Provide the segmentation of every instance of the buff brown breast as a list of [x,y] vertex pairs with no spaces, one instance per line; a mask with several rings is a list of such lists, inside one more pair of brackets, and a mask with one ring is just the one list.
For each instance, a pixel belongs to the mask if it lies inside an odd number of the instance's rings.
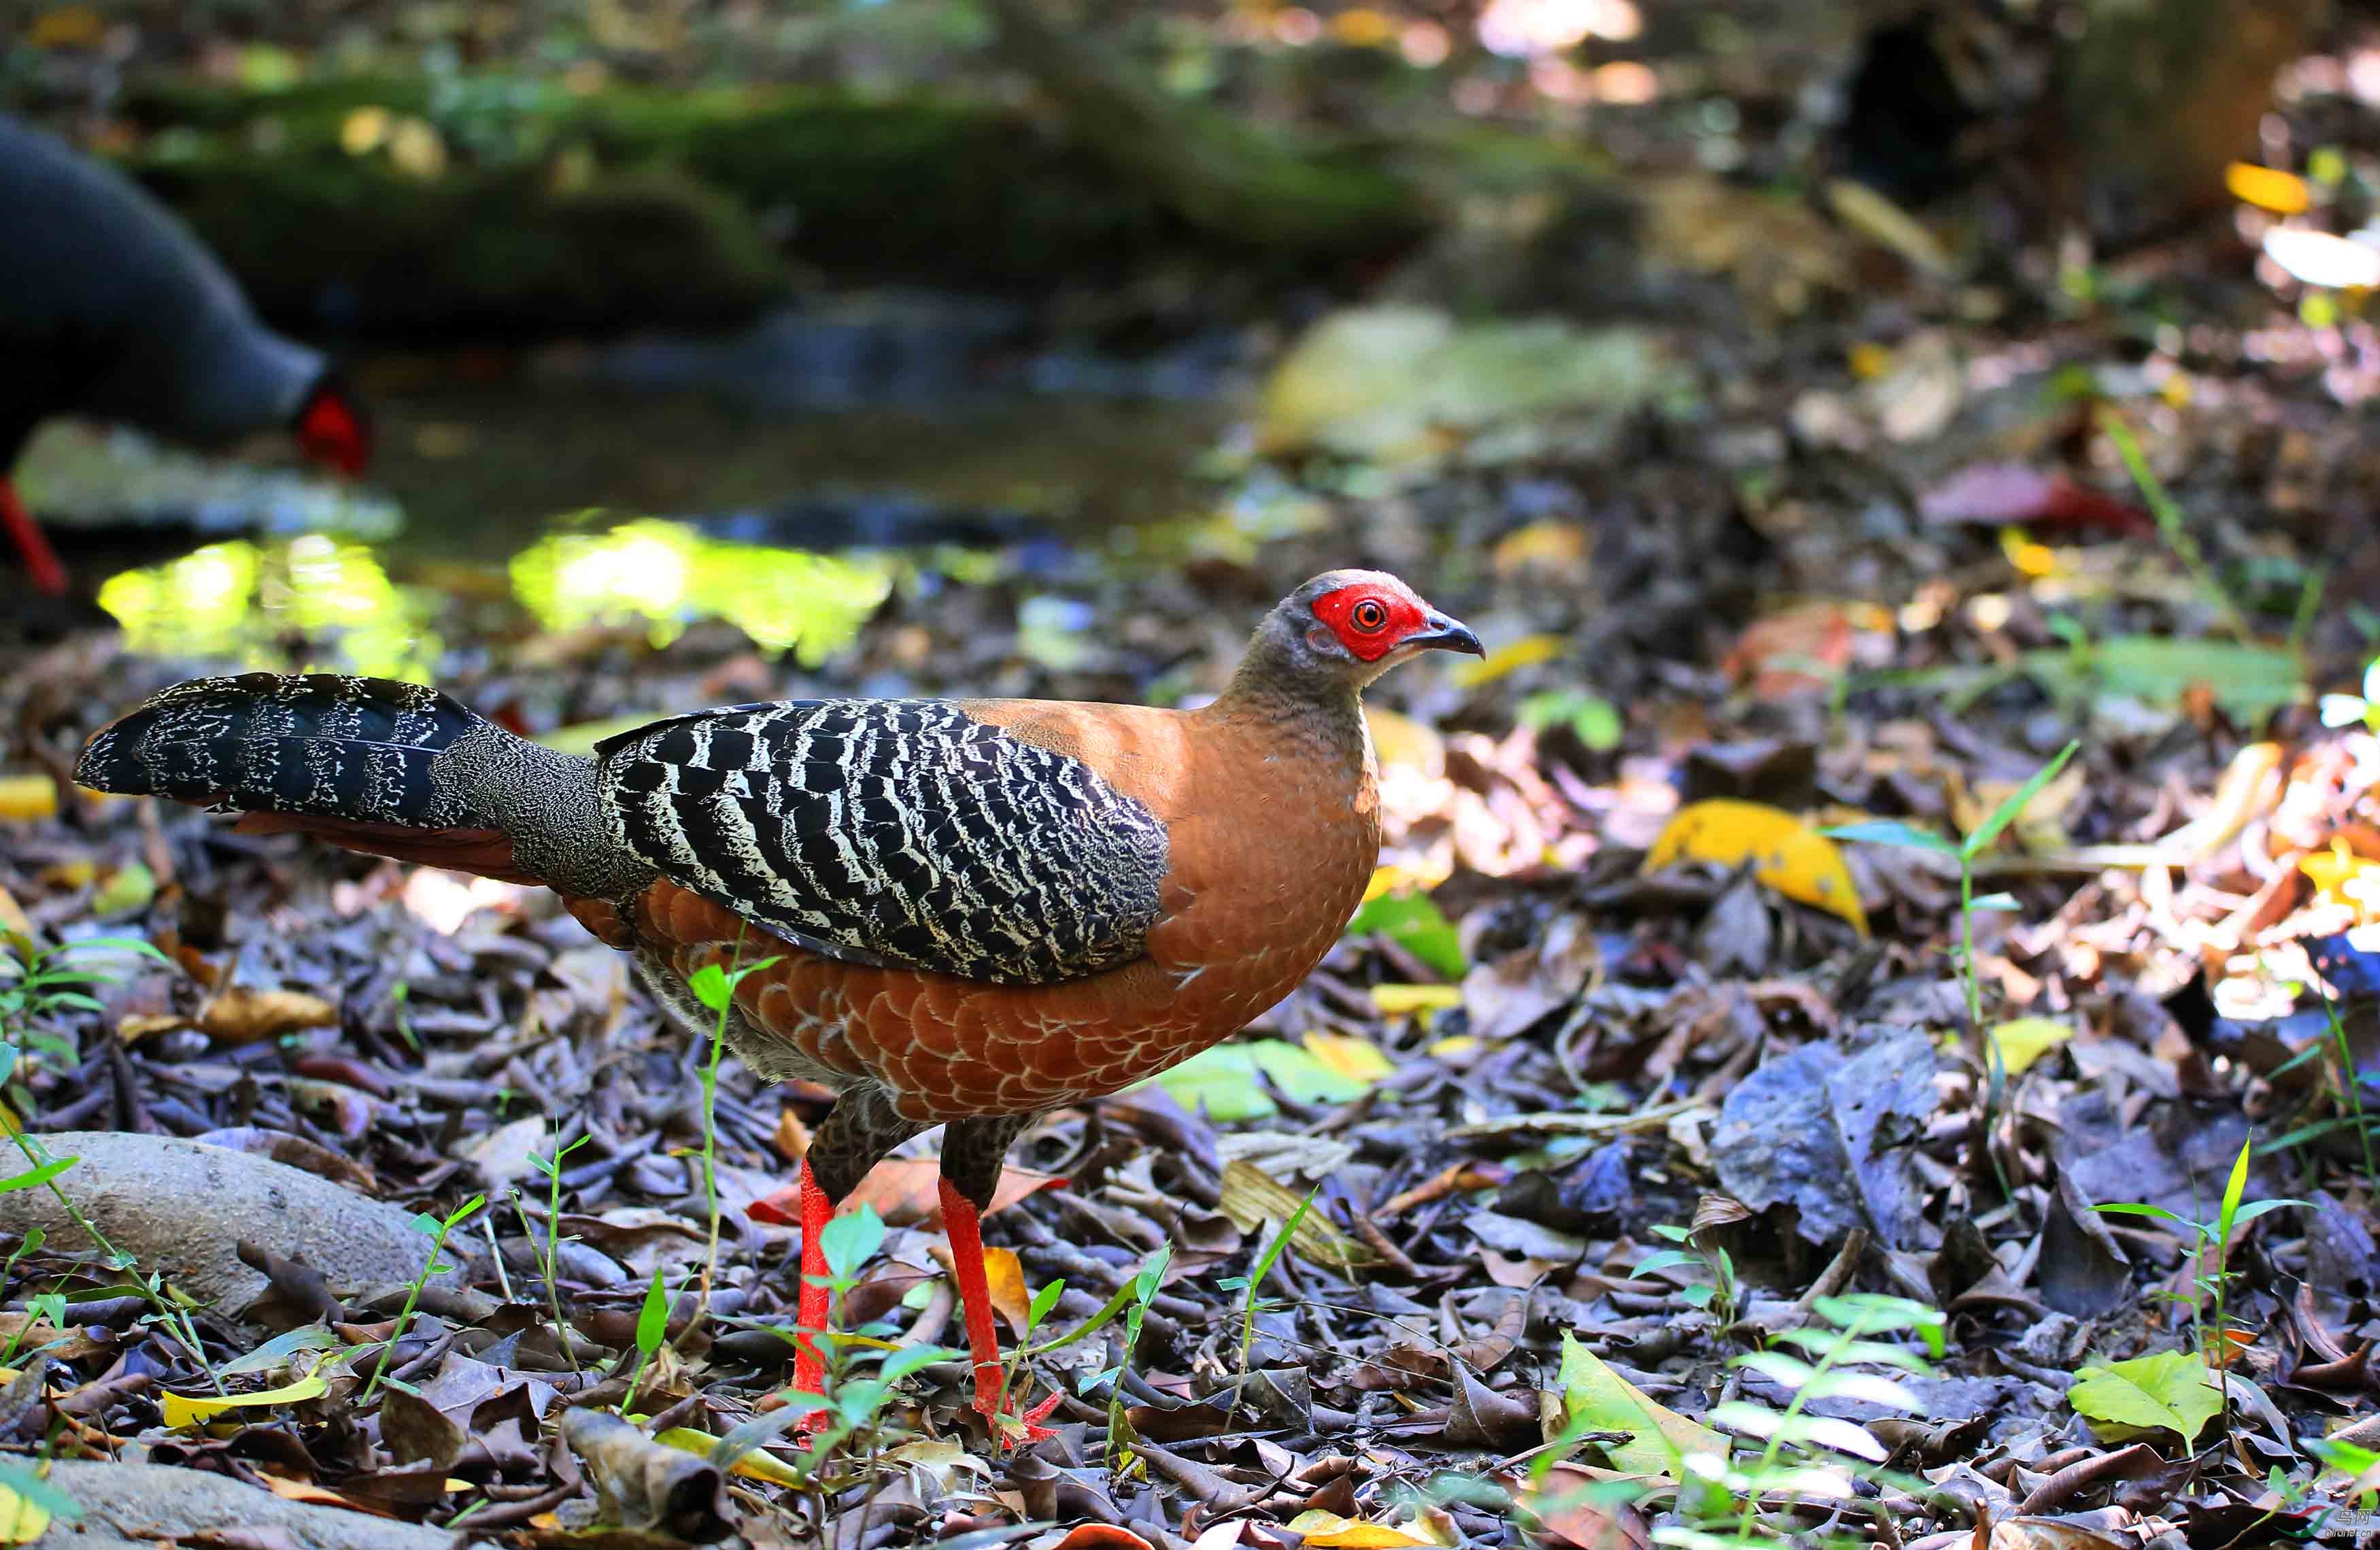
[[[978,1229],[1011,1142],[1037,1115],[1129,1087],[1229,1035],[1293,990],[1330,948],[1360,900],[1378,849],[1373,758],[1358,694],[1379,673],[1429,648],[1479,653],[1476,636],[1388,575],[1346,569],[1313,578],[1266,616],[1224,694],[1197,711],[1026,701],[817,701],[740,706],[671,717],[571,756],[514,736],[431,688],[359,677],[251,676],[195,680],[164,690],[91,739],[78,771],[85,785],[245,812],[244,828],[300,830],[353,849],[552,887],[598,938],[632,955],[655,997],[692,1028],[713,1026],[689,983],[706,966],[765,965],[735,980],[725,1028],[732,1048],[760,1075],[820,1080],[840,1093],[803,1163],[803,1331],[823,1329],[828,1309],[821,1233],[834,1207],[891,1149],[942,1124],[941,1192],[976,1372],[977,1406],[1012,1436]],[[821,1374],[818,1346],[801,1338],[795,1386],[815,1392]]]

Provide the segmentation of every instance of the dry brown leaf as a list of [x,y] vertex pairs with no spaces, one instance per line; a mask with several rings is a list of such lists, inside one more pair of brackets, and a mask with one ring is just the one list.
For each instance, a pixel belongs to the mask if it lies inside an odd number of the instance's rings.
[[[1222,1176],[1220,1208],[1243,1232],[1253,1232],[1267,1222],[1287,1222],[1306,1197],[1292,1190],[1248,1163],[1234,1161],[1226,1164]],[[1354,1269],[1378,1263],[1377,1253],[1344,1233],[1318,1211],[1308,1211],[1300,1222],[1290,1245],[1302,1257],[1318,1263]]]
[[225,1044],[245,1044],[310,1028],[336,1023],[337,1010],[330,1002],[307,993],[285,990],[259,990],[237,984],[225,988],[208,1004],[200,1016],[199,1025],[212,1039]]

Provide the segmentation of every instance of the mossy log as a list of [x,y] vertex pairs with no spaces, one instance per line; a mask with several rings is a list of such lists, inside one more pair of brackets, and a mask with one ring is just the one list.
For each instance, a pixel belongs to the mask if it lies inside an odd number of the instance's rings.
[[1029,74],[1061,108],[1073,137],[1123,178],[1144,187],[1188,223],[1224,239],[1311,257],[1374,252],[1422,235],[1438,222],[1420,191],[1373,150],[1304,141],[1216,108],[1166,94],[1154,81],[1053,22],[1037,0],[987,0],[1005,58]]

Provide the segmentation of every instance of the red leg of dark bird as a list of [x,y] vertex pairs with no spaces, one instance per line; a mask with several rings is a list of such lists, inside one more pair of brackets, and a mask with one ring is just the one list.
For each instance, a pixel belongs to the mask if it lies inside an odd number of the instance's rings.
[[[803,1234],[801,1282],[798,1292],[795,1386],[797,1392],[821,1394],[824,1378],[823,1349],[809,1335],[829,1327],[831,1295],[826,1280],[830,1271],[823,1249],[823,1234],[832,1215],[832,1203],[818,1183],[808,1159],[802,1163],[800,1179]],[[825,1420],[823,1410],[808,1417],[805,1429],[816,1432]]]
[[5,527],[34,587],[47,595],[62,596],[69,590],[67,571],[7,479],[0,477],[0,527]]
[[[950,1244],[974,1366],[976,1409],[991,1421],[1003,1444],[1010,1440],[1001,1422],[1005,1411],[1004,1375],[999,1350],[977,1207],[946,1178],[940,1182],[940,1196],[946,1234]],[[1038,1424],[1057,1404],[1059,1396],[1053,1394],[1040,1405],[1018,1417],[1023,1426],[1023,1442],[1029,1444],[1053,1434]]]

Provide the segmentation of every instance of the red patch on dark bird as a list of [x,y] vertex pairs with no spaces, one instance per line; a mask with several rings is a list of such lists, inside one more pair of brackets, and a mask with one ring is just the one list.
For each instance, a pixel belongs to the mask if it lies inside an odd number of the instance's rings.
[[1394,649],[1409,635],[1425,629],[1428,615],[1416,599],[1377,585],[1358,584],[1337,589],[1313,600],[1313,615],[1330,628],[1347,650],[1360,661],[1376,662]]
[[360,475],[368,467],[371,453],[371,437],[369,424],[359,409],[336,385],[327,384],[316,389],[301,411],[296,426],[296,435],[304,452],[310,457],[351,476]]
[[34,589],[49,596],[64,596],[70,583],[64,567],[8,481],[0,477],[0,527],[17,551]]

